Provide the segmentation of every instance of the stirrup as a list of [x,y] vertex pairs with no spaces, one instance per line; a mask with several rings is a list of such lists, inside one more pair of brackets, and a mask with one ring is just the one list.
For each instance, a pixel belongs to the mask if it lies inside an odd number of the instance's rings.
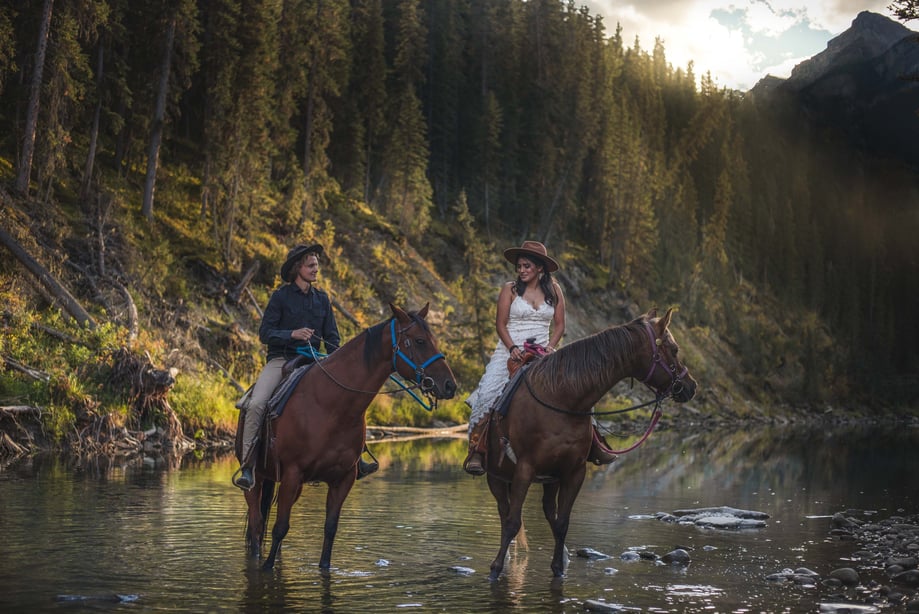
[[463,464],[463,470],[474,476],[480,476],[485,474],[486,472],[483,465],[484,459],[481,452],[474,451],[468,455]]
[[592,442],[591,447],[589,451],[587,460],[598,466],[612,463],[618,459],[618,455],[613,452],[606,443],[604,438],[595,432],[595,437]]

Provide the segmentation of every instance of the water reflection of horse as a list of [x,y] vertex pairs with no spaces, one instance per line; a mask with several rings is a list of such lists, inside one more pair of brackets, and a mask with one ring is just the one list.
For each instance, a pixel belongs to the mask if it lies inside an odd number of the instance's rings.
[[331,553],[343,503],[355,483],[357,462],[365,443],[366,411],[371,401],[393,371],[418,385],[424,393],[442,399],[452,398],[457,388],[454,376],[425,320],[428,310],[426,306],[417,312],[408,312],[391,305],[393,317],[364,331],[307,371],[293,392],[273,428],[274,438],[267,454],[260,454],[254,487],[245,494],[248,507],[247,541],[250,553],[259,558],[276,482],[278,487],[276,520],[272,529],[272,545],[263,569],[272,568],[284,537],[288,533],[291,509],[301,494],[303,483],[324,482],[328,485],[323,543],[319,566],[324,569],[330,568]]
[[591,410],[604,394],[625,377],[635,377],[650,387],[660,399],[671,397],[678,402],[688,401],[695,395],[696,383],[677,356],[678,347],[668,328],[672,315],[672,309],[659,319],[653,311],[627,324],[613,327],[569,344],[533,363],[511,399],[506,416],[495,419],[488,429],[487,482],[496,500],[501,521],[501,546],[491,566],[491,579],[497,579],[503,570],[509,545],[521,528],[521,511],[531,482],[543,483],[543,511],[556,539],[551,568],[556,577],[564,574],[565,539],[568,530],[571,510],[585,477],[587,456],[592,442]]

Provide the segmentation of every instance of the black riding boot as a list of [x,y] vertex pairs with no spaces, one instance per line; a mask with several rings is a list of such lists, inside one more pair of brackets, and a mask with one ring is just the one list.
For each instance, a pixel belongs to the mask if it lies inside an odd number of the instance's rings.
[[245,491],[250,490],[254,485],[254,476],[252,466],[245,466],[240,468],[239,475],[233,479],[233,484]]

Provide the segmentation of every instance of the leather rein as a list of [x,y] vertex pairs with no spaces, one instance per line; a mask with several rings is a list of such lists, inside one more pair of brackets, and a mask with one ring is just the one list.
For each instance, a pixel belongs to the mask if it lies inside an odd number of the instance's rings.
[[[533,389],[529,380],[528,373],[523,375],[523,379],[529,393],[537,402],[548,409],[562,414],[582,416],[604,416],[624,413],[652,405],[655,405],[655,414],[661,411],[661,404],[667,397],[679,394],[683,388],[682,378],[688,373],[688,368],[684,366],[678,374],[675,364],[667,364],[660,349],[663,343],[662,339],[655,336],[651,324],[645,321],[644,326],[649,338],[652,350],[652,361],[648,374],[641,382],[656,394],[654,400],[638,404],[622,409],[598,412],[594,410],[586,412],[573,411],[550,404],[540,398]],[[672,378],[669,386],[664,390],[655,389],[648,383],[658,365]],[[657,419],[652,417],[652,424],[656,423]]]

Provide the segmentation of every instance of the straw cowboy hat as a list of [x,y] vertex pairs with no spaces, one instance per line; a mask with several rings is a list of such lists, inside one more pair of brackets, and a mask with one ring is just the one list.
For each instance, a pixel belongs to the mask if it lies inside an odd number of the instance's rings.
[[291,281],[290,277],[294,266],[299,263],[303,256],[309,253],[315,253],[318,257],[324,252],[324,248],[318,244],[306,245],[308,244],[300,244],[290,250],[285,261],[282,265],[280,270],[280,274],[283,281],[287,282]]
[[558,263],[552,258],[548,256],[546,247],[542,243],[535,241],[527,240],[519,247],[508,248],[504,252],[504,257],[510,262],[516,265],[518,256],[533,257],[544,263],[546,272],[553,272],[559,269]]

